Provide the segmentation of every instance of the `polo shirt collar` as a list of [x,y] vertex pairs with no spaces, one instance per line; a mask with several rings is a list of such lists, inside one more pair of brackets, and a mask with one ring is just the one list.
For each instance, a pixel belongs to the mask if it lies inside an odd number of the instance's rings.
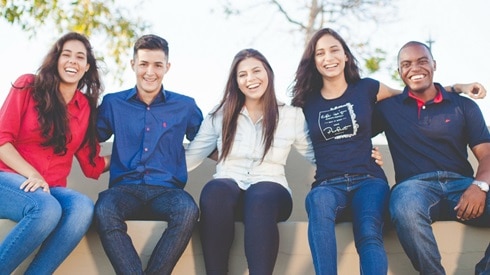
[[[432,103],[440,103],[445,100],[450,100],[448,93],[441,84],[437,83],[433,83],[438,91],[437,95],[434,99],[428,102],[429,104]],[[421,102],[418,98],[416,98],[412,95],[410,90],[408,86],[406,86],[403,91],[402,95],[401,95],[404,102],[407,102],[408,98],[414,100],[420,104],[425,105],[425,102]]]

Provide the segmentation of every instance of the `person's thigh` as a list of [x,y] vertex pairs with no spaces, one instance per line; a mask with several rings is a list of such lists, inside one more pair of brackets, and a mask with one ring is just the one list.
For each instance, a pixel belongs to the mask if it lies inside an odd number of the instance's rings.
[[75,229],[80,228],[83,232],[83,228],[88,227],[92,221],[94,209],[94,204],[92,200],[86,195],[71,189],[62,187],[58,187],[54,188],[51,188],[51,194],[57,199],[61,206],[63,214],[63,222],[66,227]]
[[15,173],[0,172],[0,218],[7,218],[17,223],[4,238],[0,244],[0,269],[4,270],[8,274],[12,271],[46,239],[53,231],[56,227],[62,215],[61,207],[57,200],[49,193],[39,189],[33,192],[26,192],[20,189],[20,185],[24,182],[26,178]]
[[56,216],[57,218],[53,217],[53,221],[59,219],[61,212],[60,206],[56,199],[49,193],[45,192],[39,188],[33,192],[26,192],[20,188],[21,185],[27,178],[15,173],[5,172],[0,172],[0,218],[5,218],[13,221],[18,222],[28,213],[35,213],[39,211],[43,211],[42,217],[50,213]]
[[356,189],[352,197],[352,213],[354,220],[361,221],[364,217],[369,219],[373,218],[381,223],[383,222],[387,209],[390,189],[388,184],[385,180],[377,178],[370,178],[359,183],[359,188]]
[[[223,178],[217,178],[219,179],[214,179],[205,184],[200,195],[200,206],[213,206],[222,207],[222,206],[227,208],[236,209],[238,205],[241,200],[242,194],[245,192],[239,188],[237,183],[233,179]],[[218,200],[215,198],[219,198]]]
[[408,223],[416,223],[421,216],[425,217],[430,222],[437,220],[441,214],[441,203],[444,193],[440,183],[436,180],[412,178],[398,184],[392,189],[389,202],[389,208],[392,221],[400,220],[401,219]]
[[187,219],[193,220],[197,219],[199,210],[193,198],[189,193],[182,189],[174,188],[164,188],[163,190],[156,190],[150,191],[153,193],[151,201],[148,202],[148,207],[154,217],[158,219],[167,221]]
[[138,218],[139,214],[144,212],[144,203],[138,195],[137,186],[129,185],[117,185],[100,193],[95,205],[95,214],[96,220],[102,223],[106,223],[111,219],[126,220]]
[[483,214],[477,218],[466,221],[465,224],[481,227],[490,227],[490,200],[488,194],[487,196],[485,209]]
[[341,215],[344,212],[348,206],[348,197],[345,185],[345,183],[340,183],[335,185],[327,184],[321,184],[313,188],[307,195],[305,204],[306,208],[310,221],[317,218],[328,219],[334,222],[340,214]]
[[245,217],[250,216],[248,217],[255,218],[262,217],[271,219],[271,221],[277,222],[286,220],[290,216],[292,209],[292,199],[288,190],[279,184],[274,182],[259,182],[251,186],[245,191],[244,200],[244,207]]
[[465,221],[460,220],[456,217],[457,211],[453,210],[459,202],[463,194],[471,185],[474,180],[473,178],[460,176],[459,177],[452,179],[445,184],[445,187],[447,191],[447,195],[445,200],[445,204],[444,215],[441,219],[448,220],[454,220],[462,222],[466,224],[473,225],[477,226],[490,227],[490,201],[489,196],[486,196],[485,207],[483,215],[475,219],[472,219]]
[[457,212],[453,209],[460,201],[461,197],[468,187],[472,185],[473,179],[471,178],[461,178],[448,184],[447,206],[445,210],[445,219],[450,220],[455,220],[470,225],[482,227],[490,227],[490,198],[487,194],[483,214],[477,218],[464,221],[459,220],[456,216]]

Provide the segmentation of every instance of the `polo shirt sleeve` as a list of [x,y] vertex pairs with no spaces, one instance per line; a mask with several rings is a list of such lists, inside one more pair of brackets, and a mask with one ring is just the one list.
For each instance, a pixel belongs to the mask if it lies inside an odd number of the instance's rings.
[[464,105],[465,110],[464,110],[466,125],[467,128],[465,132],[467,133],[468,143],[469,147],[472,148],[477,145],[483,143],[490,142],[490,136],[488,128],[481,111],[477,104],[471,99],[465,98]]
[[90,159],[90,146],[86,142],[75,154],[76,157],[80,165],[82,171],[85,176],[89,178],[98,179],[103,172],[105,166],[105,162],[104,158],[100,156],[100,144],[97,144],[96,151],[96,156],[94,160],[95,165],[91,164]]
[[24,89],[24,87],[28,87],[32,85],[34,81],[34,75],[25,74],[19,77],[14,83],[0,111],[0,145],[13,142],[17,139],[21,125],[22,118],[29,100],[31,99],[30,93],[32,88]]

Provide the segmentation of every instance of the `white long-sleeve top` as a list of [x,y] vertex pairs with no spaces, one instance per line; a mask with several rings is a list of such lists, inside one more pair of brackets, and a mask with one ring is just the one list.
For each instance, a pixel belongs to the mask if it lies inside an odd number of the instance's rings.
[[[262,136],[262,118],[255,123],[250,119],[247,109],[243,108],[238,118],[236,135],[230,152],[225,160],[218,163],[213,178],[230,178],[236,181],[241,190],[245,190],[255,183],[262,181],[271,181],[281,184],[291,193],[285,175],[285,166],[288,155],[292,146],[310,162],[314,163],[314,155],[306,123],[302,109],[280,103],[279,108],[279,118],[272,146],[261,163],[264,147]],[[218,149],[218,155],[222,154],[222,112],[220,111],[214,117],[208,114],[204,120],[195,138],[188,146],[186,150],[186,158],[188,171],[195,169],[214,149]]]

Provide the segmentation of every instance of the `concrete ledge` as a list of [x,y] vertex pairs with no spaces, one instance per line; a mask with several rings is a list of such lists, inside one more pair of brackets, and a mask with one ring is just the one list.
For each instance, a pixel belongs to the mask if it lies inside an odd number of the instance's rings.
[[[471,227],[454,222],[435,222],[434,229],[443,259],[443,264],[446,268],[447,274],[473,274],[475,265],[483,255],[486,248],[489,235],[488,229]],[[280,246],[274,274],[281,275],[315,274],[307,239],[307,222],[285,222],[279,224],[280,236]],[[115,274],[95,231],[91,228],[88,233],[57,271],[56,274],[84,275],[91,274]],[[128,221],[128,231],[142,260],[146,264],[157,241],[166,227],[166,222],[144,221]],[[341,223],[336,226],[336,231],[338,243],[338,262],[339,274],[359,274],[359,259],[353,242],[351,223]],[[199,236],[197,229],[192,239],[178,263],[173,274],[182,275],[205,274],[204,263]],[[389,274],[407,275],[416,273],[402,249],[394,231],[390,230],[385,235],[385,247],[388,253],[389,267]],[[243,245],[243,227],[242,223],[237,223],[235,239],[230,254],[230,275],[248,274]],[[0,239],[16,224],[8,220],[0,220]],[[32,258],[32,256],[18,268],[14,274],[22,274]]]
[[[292,151],[287,161],[286,174],[293,193],[293,212],[289,220],[279,224],[280,238],[279,252],[274,273],[276,275],[309,275],[314,273],[307,237],[307,219],[303,201],[310,188],[315,168],[307,162],[296,152]],[[474,273],[474,266],[483,256],[490,237],[490,230],[486,228],[475,228],[455,222],[436,222],[433,226],[447,274],[465,275]],[[56,274],[76,275],[99,274],[103,275],[114,274],[111,264],[106,256],[96,232],[91,228],[87,234],[58,270]],[[145,265],[157,241],[166,227],[166,223],[158,221],[128,221],[128,232]],[[338,274],[359,274],[359,260],[354,244],[351,223],[341,223],[336,226],[338,257]],[[388,254],[389,266],[389,274],[407,275],[416,273],[400,245],[394,230],[387,230],[384,235],[385,247]],[[180,275],[205,274],[204,263],[199,235],[196,229],[192,239],[178,263],[173,274]],[[86,179],[81,173],[77,163],[75,163],[67,186],[90,196],[95,202],[99,192],[106,189],[108,185],[108,174],[103,175],[98,181]],[[229,274],[234,275],[248,274],[243,242],[243,224],[236,223],[235,239],[230,253]],[[208,160],[190,174],[186,190],[198,201],[200,192],[203,186],[212,176],[215,170],[213,161]],[[383,167],[391,184],[393,184],[393,167],[387,146],[380,145],[385,163]],[[0,242],[16,223],[0,218]],[[13,274],[22,274],[33,256],[30,257]],[[103,153],[110,152],[111,144],[103,144]]]

